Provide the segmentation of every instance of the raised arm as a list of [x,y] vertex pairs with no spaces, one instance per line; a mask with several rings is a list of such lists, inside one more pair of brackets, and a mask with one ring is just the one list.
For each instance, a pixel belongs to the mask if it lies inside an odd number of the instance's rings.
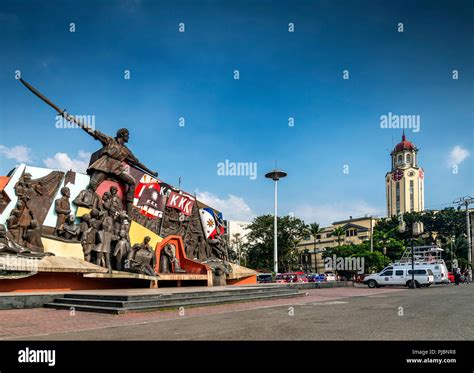
[[127,158],[127,162],[136,167],[156,177],[157,175],[158,177],[158,173],[151,170],[143,164],[130,152]]

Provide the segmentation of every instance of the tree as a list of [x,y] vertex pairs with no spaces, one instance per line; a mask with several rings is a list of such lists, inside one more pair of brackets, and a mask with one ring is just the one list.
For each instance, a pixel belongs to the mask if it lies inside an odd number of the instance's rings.
[[317,223],[310,223],[308,227],[308,232],[313,238],[314,245],[314,249],[316,250],[316,246],[317,236],[318,235],[324,231],[324,229],[319,227],[321,226]]
[[398,228],[393,228],[386,230],[382,230],[376,225],[373,232],[373,237],[374,249],[383,252],[384,248],[386,249],[386,255],[389,261],[395,261],[401,257],[405,249],[405,242],[398,237]]
[[[247,252],[248,260],[247,264],[251,268],[264,271],[273,271],[274,245],[274,217],[271,215],[261,215],[254,219],[252,223],[248,226],[247,244],[245,246]],[[299,256],[297,250],[297,245],[307,234],[307,225],[300,219],[287,216],[277,218],[278,259],[278,264],[280,272],[287,272],[298,268]]]
[[469,245],[467,240],[465,236],[464,235],[456,238],[452,245],[453,247],[452,253],[453,255],[453,259],[456,259],[459,267],[463,268],[467,267],[468,263],[468,255]]
[[321,234],[324,230],[324,229],[319,227],[321,226],[317,223],[310,223],[308,227],[308,232],[313,238],[314,245],[315,259],[315,263],[316,271],[318,271],[317,255],[316,251],[317,235]]
[[[456,238],[464,236],[466,231],[466,222],[465,213],[452,208],[447,208],[437,211],[431,211],[404,213],[403,218],[406,224],[406,231],[401,234],[398,230],[399,220],[396,216],[379,220],[374,228],[374,242],[376,236],[382,237],[385,233],[392,241],[392,248],[401,245],[400,249],[404,247],[411,246],[412,232],[412,228],[413,222],[420,221],[423,223],[425,232],[424,237],[418,237],[415,241],[415,245],[430,245],[439,244],[444,251],[444,259],[450,259],[450,255],[451,237],[455,236]],[[401,255],[402,250],[393,249],[391,252],[391,259],[398,259],[395,254]],[[460,264],[464,258],[467,260],[467,251],[461,250],[461,254],[458,260]]]
[[341,246],[342,239],[341,237],[345,235],[345,232],[343,228],[342,227],[338,227],[334,229],[332,234],[336,236],[337,236],[338,247],[339,246]]
[[[334,254],[338,258],[344,258],[348,257],[364,259],[364,265],[363,272],[366,273],[378,272],[384,268],[386,263],[384,263],[384,257],[382,253],[378,251],[370,252],[370,243],[366,241],[360,244],[354,244],[342,245],[337,247],[329,248],[323,253],[323,257],[326,263],[327,258],[333,258]],[[337,270],[337,273],[342,276],[349,278],[356,273],[355,271]]]

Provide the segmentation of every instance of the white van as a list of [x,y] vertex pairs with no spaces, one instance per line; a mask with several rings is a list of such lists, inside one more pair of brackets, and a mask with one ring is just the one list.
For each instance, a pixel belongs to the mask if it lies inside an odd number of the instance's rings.
[[[387,267],[379,273],[365,276],[363,282],[365,284],[370,288],[385,286],[405,286],[412,287],[412,270],[411,265],[403,266],[399,265],[395,267],[391,266]],[[428,268],[417,266],[414,271],[415,287],[427,287],[434,283],[434,276],[432,270]]]
[[[434,280],[434,284],[440,284],[444,283],[446,284],[450,282],[448,276],[448,270],[444,260],[440,260],[430,261],[431,262],[425,261],[415,261],[415,270],[421,268],[429,268],[433,272]],[[411,261],[409,262],[396,262],[392,264],[394,270],[408,266],[411,268]]]
[[403,267],[408,265],[411,266],[412,260],[414,257],[415,269],[422,268],[430,268],[434,276],[434,281],[436,284],[443,283],[449,283],[448,270],[444,260],[442,258],[444,250],[435,245],[429,245],[427,246],[417,246],[413,247],[413,254],[412,252],[412,248],[408,247],[407,248],[400,259],[390,265],[397,269],[396,267],[401,266]]

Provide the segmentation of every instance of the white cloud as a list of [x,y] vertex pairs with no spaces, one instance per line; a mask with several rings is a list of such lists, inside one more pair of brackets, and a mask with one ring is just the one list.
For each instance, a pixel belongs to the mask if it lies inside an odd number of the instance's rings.
[[206,191],[202,192],[198,191],[196,196],[198,200],[223,213],[224,219],[230,220],[251,221],[255,217],[255,213],[251,209],[244,200],[243,198],[228,194],[228,197],[226,199],[222,199],[215,195]]
[[64,153],[57,153],[51,158],[47,158],[43,160],[44,164],[49,168],[64,171],[72,170],[78,172],[85,173],[89,163],[89,159],[92,154],[81,150],[78,153],[78,157],[74,159],[74,158],[71,159],[68,154]]
[[0,145],[0,154],[4,156],[5,158],[9,159],[13,159],[21,163],[26,163],[31,162],[31,149],[27,147],[22,145],[18,145],[13,147],[7,147],[3,145]]
[[349,219],[351,215],[354,218],[362,217],[366,215],[372,215],[377,214],[381,215],[381,208],[377,208],[368,204],[366,201],[348,201],[346,202],[340,202],[317,205],[305,205],[297,206],[294,210],[295,216],[304,220],[308,224],[313,222],[317,222],[322,226],[329,226],[335,221]]
[[468,157],[469,157],[470,153],[467,149],[464,148],[459,145],[455,145],[451,150],[448,156],[447,164],[450,166],[459,165]]

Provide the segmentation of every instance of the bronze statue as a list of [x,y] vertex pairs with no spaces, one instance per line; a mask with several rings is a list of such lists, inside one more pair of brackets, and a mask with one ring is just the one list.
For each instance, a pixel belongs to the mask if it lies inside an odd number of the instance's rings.
[[155,253],[149,244],[151,239],[148,235],[144,239],[143,243],[134,245],[128,256],[126,266],[125,266],[129,271],[148,275],[155,276],[156,274],[154,270],[156,263]]
[[[102,143],[101,149],[93,155],[87,172],[91,176],[88,188],[82,191],[74,201],[75,205],[91,208],[90,217],[84,218],[81,223],[79,237],[83,245],[86,260],[96,261],[90,258],[91,247],[102,247],[103,243],[97,233],[103,221],[112,226],[105,231],[113,230],[111,243],[119,244],[121,231],[125,230],[128,234],[131,219],[163,237],[174,234],[182,236],[187,256],[203,261],[209,258],[218,258],[228,261],[227,243],[219,236],[207,240],[201,223],[197,203],[189,217],[183,216],[174,208],[165,207],[159,218],[151,218],[140,214],[140,210],[132,208],[136,182],[143,176],[143,172],[157,177],[157,173],[149,169],[139,161],[127,146],[130,135],[126,128],[119,129],[115,136],[109,136],[86,125],[79,119],[69,114],[55,105],[34,88],[22,79],[21,83],[42,100],[55,109],[57,113],[68,121],[75,123],[89,135]],[[28,173],[24,173],[15,188],[19,200],[16,211],[11,215],[7,223],[22,245],[33,219],[42,224],[61,184],[68,180],[74,185],[74,176],[69,172],[64,179],[64,173],[55,171],[44,177],[33,180]],[[129,256],[132,270],[151,273],[150,268],[144,265],[142,259],[153,258],[152,249],[135,245]],[[69,196],[62,195],[54,204],[58,216],[55,232],[65,223],[70,212]],[[123,199],[119,198],[117,188],[113,187],[100,198],[95,191],[104,180],[110,180],[121,183],[124,187]],[[215,217],[219,227],[222,223],[219,217]],[[105,258],[100,250],[100,262]]]
[[20,228],[19,223],[21,214],[19,209],[15,208],[14,208],[6,222],[6,227],[7,225],[8,230],[13,237],[14,240],[18,242],[20,241]]
[[173,245],[169,244],[164,246],[161,252],[160,261],[160,273],[185,273],[185,270],[181,269],[180,264],[178,260],[174,254],[172,248]]
[[10,199],[4,191],[0,191],[0,214],[2,214],[10,202],[11,201]]
[[89,166],[87,171],[91,176],[90,183],[93,190],[96,190],[100,183],[108,177],[111,177],[116,180],[125,184],[127,190],[125,196],[127,207],[127,211],[131,211],[134,195],[134,189],[136,181],[130,174],[126,172],[123,162],[127,162],[129,164],[137,167],[157,177],[157,173],[150,170],[137,159],[129,149],[125,145],[129,139],[129,131],[125,128],[119,129],[115,137],[108,136],[96,130],[93,130],[87,127],[82,127],[86,133],[102,143],[103,147],[100,152],[99,158]]
[[218,235],[214,237],[216,238],[210,239],[209,237],[208,242],[212,249],[214,256],[219,259],[226,261],[228,260],[228,256],[227,254],[225,238],[222,236]]
[[109,190],[110,194],[110,199],[111,207],[112,207],[117,211],[122,211],[123,209],[123,204],[121,199],[118,195],[117,193],[118,191],[117,187],[113,186],[111,186]]
[[111,243],[113,236],[109,222],[105,221],[104,223],[101,223],[100,220],[95,220],[95,228],[97,229],[95,246],[92,250],[96,253],[96,265],[102,265],[107,268],[109,272],[112,272],[110,257]]
[[129,139],[129,131],[125,128],[119,129],[115,137],[108,136],[99,131],[94,130],[74,116],[69,114],[64,110],[62,110],[28,83],[20,77],[20,82],[34,94],[50,106],[67,121],[74,122],[88,134],[95,139],[101,142],[103,146],[100,152],[99,158],[90,165],[87,171],[91,176],[90,184],[92,189],[95,191],[99,184],[108,177],[124,183],[127,188],[126,196],[127,212],[132,211],[133,197],[136,180],[126,172],[123,162],[125,162],[156,177],[158,173],[150,170],[136,158],[126,145]]
[[61,188],[61,193],[62,197],[61,197],[55,201],[55,211],[57,215],[57,219],[55,231],[55,235],[58,236],[59,232],[61,229],[67,218],[71,212],[71,208],[69,200],[70,196],[70,191],[68,187]]
[[0,224],[0,254],[13,255],[22,256],[30,258],[41,258],[47,255],[55,255],[50,253],[37,252],[33,252],[27,249],[16,243],[11,235],[3,224]]
[[15,238],[16,242],[22,245],[24,242],[24,238],[27,230],[30,224],[34,217],[32,211],[29,207],[25,200],[18,200],[16,207],[20,212],[18,223],[18,234]]
[[130,228],[130,223],[129,218],[125,211],[122,211],[117,214],[115,221],[114,219],[114,232],[117,237],[122,229],[123,230],[127,233],[127,239],[130,240],[129,234]]
[[99,197],[95,192],[95,191],[89,188],[88,188],[81,191],[78,196],[74,199],[73,203],[77,206],[85,207],[88,208],[93,209],[97,209],[99,205]]
[[70,214],[67,218],[65,222],[61,225],[58,232],[58,236],[64,238],[68,240],[76,240],[79,238],[80,232],[80,227],[76,224],[75,223],[75,218],[74,214]]
[[98,210],[101,217],[108,215],[112,204],[111,203],[111,197],[110,192],[106,191],[102,196],[102,197],[99,203]]
[[97,230],[95,226],[97,221],[96,219],[92,220],[91,215],[87,214],[82,217],[81,228],[83,232],[81,236],[81,243],[83,248],[84,256],[84,260],[89,261],[87,262],[92,262],[92,253],[94,246],[95,248]]
[[91,218],[90,214],[84,214],[80,219],[81,221],[79,225],[79,232],[78,239],[82,242],[83,239],[86,231],[87,231],[89,227],[89,223]]
[[42,231],[41,227],[36,220],[33,219],[30,224],[30,226],[27,231],[25,235],[25,247],[33,251],[42,253],[44,250],[43,244],[41,238],[41,231]]
[[119,231],[119,241],[116,243],[115,248],[113,255],[115,257],[116,269],[120,271],[124,270],[124,259],[127,258],[131,250],[131,246],[129,241],[127,237],[128,233],[124,230]]
[[53,171],[45,176],[33,180],[31,174],[27,172],[23,173],[14,187],[18,199],[17,208],[20,212],[19,225],[19,238],[18,242],[22,245],[24,235],[27,229],[30,225],[32,219],[35,219],[40,226],[45,218],[61,184],[64,173],[59,171]]

